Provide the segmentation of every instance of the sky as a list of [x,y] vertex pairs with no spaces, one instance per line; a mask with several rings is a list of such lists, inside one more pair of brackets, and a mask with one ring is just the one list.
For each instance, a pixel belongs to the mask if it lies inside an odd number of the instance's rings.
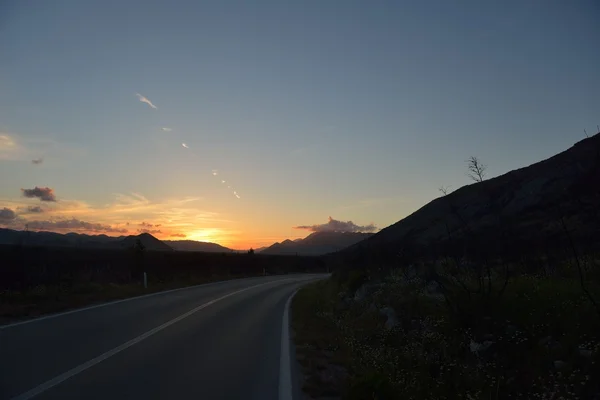
[[340,227],[356,230],[388,227],[440,195],[440,186],[454,190],[468,183],[465,160],[474,155],[488,166],[488,176],[493,177],[552,156],[596,131],[600,118],[600,4],[595,0],[421,1],[170,1],[2,0],[0,10],[0,227],[118,235],[148,231],[160,238],[211,241],[235,248],[259,247],[288,238],[303,237],[316,230]]

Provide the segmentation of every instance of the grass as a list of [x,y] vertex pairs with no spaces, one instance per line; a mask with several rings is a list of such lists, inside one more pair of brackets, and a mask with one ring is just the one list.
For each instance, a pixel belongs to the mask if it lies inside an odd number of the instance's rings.
[[[292,305],[292,318],[298,356],[306,377],[304,391],[314,397],[329,395],[350,399],[549,399],[591,399],[600,394],[600,330],[599,317],[581,290],[576,279],[563,279],[522,276],[512,281],[502,296],[487,300],[457,296],[451,300],[460,304],[460,315],[439,298],[431,296],[418,279],[411,281],[392,275],[375,287],[365,301],[355,302],[347,297],[355,292],[351,278],[342,283],[330,280],[308,286],[299,291]],[[379,310],[384,307],[393,307],[399,323],[391,329],[384,328],[386,318]],[[329,379],[324,370],[344,371]],[[599,287],[591,286],[594,293],[600,293]]]
[[333,299],[335,299],[334,286],[324,280],[306,286],[297,293],[292,302],[292,310],[291,325],[296,345],[296,356],[303,369],[310,372],[305,375],[304,390],[313,397],[334,396],[339,395],[346,384],[344,369],[336,368],[348,364],[350,355],[347,347],[336,341],[341,334],[335,321],[323,312],[328,312],[334,306]]
[[236,278],[237,276],[225,276],[199,277],[193,277],[165,282],[148,282],[148,288],[144,288],[141,283],[131,284],[102,284],[91,282],[84,282],[71,284],[53,285],[40,285],[23,291],[7,290],[0,292],[0,324],[8,323],[20,320],[101,303],[173,289]]

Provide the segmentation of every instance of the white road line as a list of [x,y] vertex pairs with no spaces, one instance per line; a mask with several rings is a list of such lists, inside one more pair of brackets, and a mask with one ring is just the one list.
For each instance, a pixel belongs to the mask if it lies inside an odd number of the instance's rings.
[[285,305],[282,324],[281,346],[280,357],[279,393],[279,400],[293,400],[293,389],[291,375],[290,339],[289,334],[289,310],[291,302],[293,298],[299,289],[297,289],[288,299]]
[[[25,324],[36,322],[67,315],[79,312],[108,306],[130,301],[137,300],[164,294],[196,288],[221,284],[234,281],[235,282],[250,279],[255,279],[261,277],[252,277],[248,278],[233,279],[213,282],[197,285],[162,291],[147,294],[99,304],[91,306],[76,309],[64,312],[52,314],[5,325],[0,325],[0,330],[6,329]],[[269,282],[275,282],[279,280],[274,280]]]
[[203,304],[153,329],[119,346],[72,369],[24,393],[12,398],[12,400],[25,400],[30,399],[82,372],[107,359],[138,343],[151,336],[201,310],[221,300],[246,291],[255,288],[269,284],[279,282],[294,280],[294,278],[287,278],[254,285],[234,292],[233,292]]

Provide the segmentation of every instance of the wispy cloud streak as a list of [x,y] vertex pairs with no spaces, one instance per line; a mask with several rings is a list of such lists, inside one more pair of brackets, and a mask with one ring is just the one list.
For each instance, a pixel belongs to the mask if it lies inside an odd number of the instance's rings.
[[158,107],[153,104],[148,98],[138,93],[134,94],[137,96],[140,102],[145,103],[154,109],[158,109]]

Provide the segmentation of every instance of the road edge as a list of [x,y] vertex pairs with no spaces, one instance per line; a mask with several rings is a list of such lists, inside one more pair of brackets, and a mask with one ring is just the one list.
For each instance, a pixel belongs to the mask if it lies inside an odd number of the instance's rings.
[[[175,292],[180,291],[221,284],[228,282],[261,278],[263,276],[258,276],[254,277],[248,277],[229,279],[210,282],[194,285],[154,292],[146,294],[100,303],[57,313],[53,313],[6,324],[0,324],[0,330],[11,328],[17,326],[35,322],[67,315],[79,312],[118,304],[122,303]],[[301,275],[303,274],[283,274],[281,275],[269,275],[272,276],[278,276],[285,277]],[[278,279],[272,280],[277,282]]]
[[290,295],[286,302],[283,315],[282,322],[281,347],[280,356],[279,394],[279,400],[293,400],[293,393],[291,355],[290,346],[291,348],[290,335],[290,317],[289,319],[291,302],[296,294],[300,289],[299,287]]

